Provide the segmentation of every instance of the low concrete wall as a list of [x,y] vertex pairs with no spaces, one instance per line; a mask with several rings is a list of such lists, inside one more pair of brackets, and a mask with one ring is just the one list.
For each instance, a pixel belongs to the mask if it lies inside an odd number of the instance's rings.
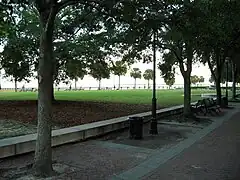
[[[113,132],[120,129],[127,128],[129,124],[128,118],[132,116],[137,116],[144,117],[144,122],[148,122],[151,117],[151,112],[144,112],[146,113],[141,113],[108,120],[91,123],[77,126],[70,127],[52,131],[52,147],[56,146],[79,141],[94,137],[103,135],[110,132]],[[29,135],[19,136],[0,140],[0,158],[3,158],[21,154],[31,152],[35,150],[35,146],[37,134],[30,134]],[[180,106],[176,106],[169,108],[162,109],[157,111],[157,115],[158,121],[161,117],[180,113],[183,111],[183,107],[181,104]]]

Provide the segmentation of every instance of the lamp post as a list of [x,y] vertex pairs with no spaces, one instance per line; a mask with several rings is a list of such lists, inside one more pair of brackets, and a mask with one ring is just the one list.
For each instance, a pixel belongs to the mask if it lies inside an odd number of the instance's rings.
[[2,73],[0,69],[0,91],[2,88]]
[[153,30],[153,82],[152,99],[152,117],[151,122],[150,129],[149,133],[153,135],[159,134],[158,133],[157,125],[156,112],[156,101],[157,103],[156,94],[156,32],[157,31]]
[[229,58],[226,58],[226,106],[228,106],[228,79],[229,81],[228,72]]

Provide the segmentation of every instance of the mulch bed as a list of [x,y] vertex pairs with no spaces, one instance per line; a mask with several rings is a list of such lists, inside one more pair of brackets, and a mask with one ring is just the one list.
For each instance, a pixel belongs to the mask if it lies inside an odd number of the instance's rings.
[[[109,119],[138,113],[150,111],[151,109],[151,105],[135,104],[111,103],[100,102],[78,101],[57,101],[53,106],[53,125],[63,127],[68,127],[88,123]],[[37,124],[37,101],[0,101],[0,119],[8,119],[17,121],[25,123]]]

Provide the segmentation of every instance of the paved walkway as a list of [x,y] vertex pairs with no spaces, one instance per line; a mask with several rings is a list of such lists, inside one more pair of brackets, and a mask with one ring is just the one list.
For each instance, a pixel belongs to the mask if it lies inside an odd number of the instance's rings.
[[168,161],[163,165],[151,172],[144,176],[142,179],[147,180],[155,180],[159,179],[164,180],[240,180],[240,155],[239,157],[240,150],[240,111],[229,120],[230,121],[225,121],[220,127],[216,129],[196,143],[172,159]]
[[[240,157],[237,156],[240,151],[240,106],[230,111],[224,117],[220,117],[209,126],[203,129],[196,131],[188,138],[172,145],[170,149],[154,149],[114,143],[107,141],[89,141],[55,148],[53,152],[54,158],[59,164],[66,165],[65,174],[55,178],[57,180],[66,180],[70,179],[83,180],[104,180],[108,179],[123,180],[132,180],[136,179],[151,180],[220,180],[236,180],[240,179]],[[7,159],[0,161],[1,165],[0,170],[0,179],[9,179],[1,175],[1,168],[12,168],[26,165],[33,162],[33,154],[28,154],[17,157]]]

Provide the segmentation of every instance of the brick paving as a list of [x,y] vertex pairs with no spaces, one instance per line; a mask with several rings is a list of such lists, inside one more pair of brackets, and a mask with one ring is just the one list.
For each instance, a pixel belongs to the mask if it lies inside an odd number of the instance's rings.
[[147,180],[158,180],[156,179],[165,180],[240,180],[240,155],[239,157],[240,149],[240,112],[232,117],[229,121],[224,122],[221,126],[187,149],[155,170],[155,171],[148,174],[142,179]]

